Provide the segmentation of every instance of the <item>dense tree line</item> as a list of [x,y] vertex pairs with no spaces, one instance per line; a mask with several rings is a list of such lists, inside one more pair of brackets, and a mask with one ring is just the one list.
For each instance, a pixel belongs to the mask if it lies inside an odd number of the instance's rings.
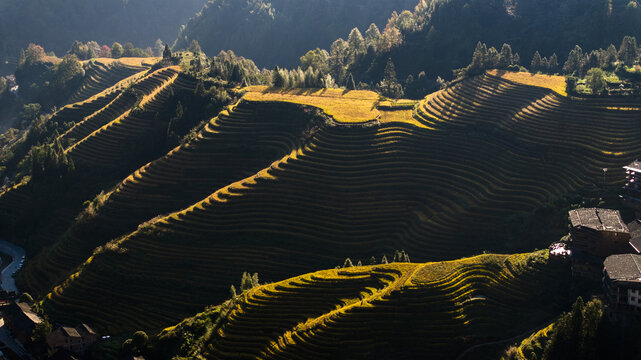
[[[29,42],[40,44],[58,54],[63,54],[74,40],[85,42],[93,40],[101,44],[111,44],[115,41],[130,41],[140,47],[152,46],[158,37],[168,42],[173,41],[181,26],[203,6],[206,0],[182,0],[178,2],[173,0],[70,0],[66,1],[30,0],[13,1],[7,0],[0,0],[0,58],[9,57],[15,59],[21,48],[25,48]],[[11,68],[0,69],[0,76],[10,72],[15,68],[15,62]]]
[[[412,12],[402,12],[391,17],[387,25],[398,29],[401,41],[390,49],[373,49],[353,62],[347,61],[343,62],[344,73],[351,73],[357,82],[374,83],[380,80],[388,60],[391,56],[400,80],[424,71],[430,78],[451,77],[451,69],[462,68],[469,64],[469,52],[477,43],[496,44],[510,44],[514,54],[520,54],[520,59],[514,63],[528,67],[532,65],[539,71],[559,71],[563,63],[557,56],[567,53],[577,45],[584,48],[608,47],[610,43],[618,42],[624,35],[641,36],[641,9],[637,1],[621,0],[522,0],[518,1],[486,0],[422,0]],[[529,62],[538,50],[541,61]],[[492,52],[489,57],[495,59],[496,54]]]
[[545,338],[537,339],[529,344],[521,347],[522,356],[515,347],[509,348],[501,359],[506,360],[566,360],[629,359],[641,359],[641,344],[638,340],[641,333],[641,327],[635,322],[614,322],[604,315],[607,310],[600,300],[595,299],[585,302],[580,296],[574,303],[570,312],[563,314],[555,321],[552,329]]
[[20,85],[20,95],[24,102],[39,102],[43,107],[47,108],[60,103],[67,98],[80,83],[84,75],[84,70],[76,55],[72,54],[68,54],[61,60],[47,56],[44,50],[41,46],[30,44],[26,49],[21,51],[18,62],[18,66],[15,73],[17,83]]
[[[271,68],[277,65],[290,68],[296,66],[296,59],[308,49],[317,47],[326,48],[336,39],[347,34],[353,27],[364,28],[373,22],[382,25],[394,10],[400,11],[411,8],[416,5],[416,0],[395,0],[391,1],[363,0],[344,1],[338,0],[310,0],[301,2],[297,0],[210,0],[202,10],[181,31],[173,49],[186,49],[192,40],[197,40],[208,54],[230,49],[240,55],[253,59],[259,66]],[[388,33],[387,41],[393,41],[392,37],[399,34]]]

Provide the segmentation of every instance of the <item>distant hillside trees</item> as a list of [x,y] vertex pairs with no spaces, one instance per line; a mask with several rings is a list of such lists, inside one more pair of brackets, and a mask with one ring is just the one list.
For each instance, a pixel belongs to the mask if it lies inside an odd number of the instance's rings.
[[65,152],[60,142],[56,139],[52,144],[46,144],[32,148],[30,155],[32,169],[31,173],[33,181],[45,183],[46,182],[58,181],[66,178],[75,168],[74,162]]
[[[485,43],[478,42],[472,56],[471,63],[465,68],[454,70],[454,74],[457,76],[470,76],[480,74],[489,69],[519,70],[518,63],[520,61],[520,57],[518,53],[513,53],[510,44],[503,44],[500,53],[493,47],[488,48]],[[537,66],[540,66],[542,60],[539,54],[537,59],[536,55],[532,62],[536,61]]]
[[[345,55],[355,60],[362,57],[371,43],[372,32],[369,39],[365,31],[372,22],[383,27],[391,13],[413,8],[416,4],[416,0],[393,0],[389,1],[369,0],[310,0],[306,1],[290,0],[209,0],[203,9],[182,28],[173,46],[174,50],[187,49],[193,40],[198,41],[206,53],[214,53],[231,48],[235,53],[254,60],[259,66],[271,68],[277,65],[283,67],[292,68],[296,66],[296,60],[309,49],[323,48],[328,49],[337,38],[347,36],[351,51]],[[398,39],[399,32],[393,36],[386,36],[386,40],[392,42]],[[339,79],[333,74],[338,83],[342,83],[343,78]],[[385,46],[377,41],[376,47]]]
[[387,63],[384,72],[383,78],[377,86],[377,90],[383,95],[390,98],[401,98],[404,94],[402,85],[398,82],[394,65],[390,57]]
[[23,99],[28,102],[37,102],[43,105],[43,107],[49,107],[62,101],[68,97],[76,86],[80,83],[84,74],[83,68],[76,55],[71,54],[67,55],[60,61],[55,58],[51,59],[46,56],[44,50],[41,46],[30,44],[26,49],[22,51],[19,60],[17,69],[15,74],[17,83],[20,85],[20,94]]
[[210,59],[210,63],[209,76],[223,80],[235,84],[244,86],[265,84],[269,83],[269,72],[262,71],[257,67],[253,61],[237,55],[231,51],[222,51],[217,55]]
[[121,44],[117,42],[114,42],[111,47],[111,57],[115,59],[121,58],[123,56],[124,52],[123,48]]

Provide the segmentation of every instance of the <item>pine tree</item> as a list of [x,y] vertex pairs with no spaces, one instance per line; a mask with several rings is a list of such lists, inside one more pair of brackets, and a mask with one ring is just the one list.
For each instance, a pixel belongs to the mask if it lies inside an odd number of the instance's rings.
[[530,68],[531,72],[536,72],[542,69],[542,59],[540,53],[537,51],[536,51],[531,62]]
[[373,256],[372,256],[369,261],[369,265],[376,265],[376,258]]
[[378,42],[380,41],[381,35],[380,31],[376,24],[372,23],[366,31],[365,34],[365,42],[367,47],[371,47],[375,49],[375,51],[378,46]]
[[513,64],[513,55],[511,47],[509,44],[503,44],[500,52],[499,57],[498,68],[503,69],[505,69]]
[[381,260],[381,264],[388,264],[388,261],[386,255],[383,255],[382,259]]
[[346,86],[347,90],[356,90],[356,86],[352,73],[350,72],[347,77],[346,82]]
[[367,49],[366,45],[365,40],[362,35],[358,28],[353,28],[350,33],[348,37],[348,43],[350,52],[352,56],[352,61],[355,56],[365,53]]
[[605,54],[602,59],[602,67],[607,68],[605,69],[611,68],[618,58],[618,53],[616,47],[612,44],[610,44],[605,53]]
[[279,88],[283,88],[285,85],[285,79],[284,79],[278,66],[276,66],[272,72],[271,79],[271,85],[274,87]]
[[[171,50],[167,44],[166,43],[163,53],[163,59],[165,60],[170,59],[172,58],[172,54]],[[113,47],[112,50],[113,52]]]
[[230,293],[231,299],[235,299],[237,297],[237,293],[236,289],[234,285],[231,285],[230,288]]
[[346,258],[346,259],[343,265],[343,268],[352,267],[354,266],[350,258]]
[[574,49],[571,50],[565,63],[563,67],[563,72],[566,74],[572,74],[576,72],[580,72],[583,65],[584,58],[582,50],[580,46],[576,45]]
[[548,72],[553,73],[555,73],[557,70],[559,65],[557,56],[555,53],[549,58],[547,66]]
[[485,69],[486,64],[486,60],[488,56],[487,46],[479,41],[477,44],[472,57],[472,61],[470,65],[470,69],[471,75],[477,74],[481,72]]
[[632,66],[636,62],[638,55],[638,51],[636,38],[633,36],[625,36],[622,41],[621,47],[620,47],[618,55],[619,60],[623,62],[627,66]]
[[394,65],[391,58],[388,59],[384,72],[382,81],[377,85],[377,88],[381,94],[387,97],[392,98],[399,98],[403,96],[403,91],[402,87],[398,81],[396,77],[396,73]]

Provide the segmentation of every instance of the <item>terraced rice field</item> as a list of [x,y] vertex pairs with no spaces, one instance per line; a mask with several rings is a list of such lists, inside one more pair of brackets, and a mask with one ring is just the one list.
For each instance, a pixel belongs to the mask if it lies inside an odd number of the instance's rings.
[[[264,89],[250,91],[244,99],[212,120],[193,142],[180,147],[135,172],[116,187],[95,220],[99,234],[70,235],[52,249],[54,256],[44,255],[25,270],[24,283],[40,291],[64,273],[74,273],[47,295],[46,303],[57,315],[93,320],[110,332],[164,326],[227,296],[229,287],[244,271],[259,272],[264,280],[275,281],[317,269],[331,268],[348,257],[364,259],[403,248],[417,261],[450,259],[490,250],[505,250],[505,244],[495,241],[499,220],[516,211],[531,211],[552,197],[594,187],[602,181],[602,168],[608,167],[611,186],[624,177],[620,167],[641,154],[641,112],[636,104],[624,99],[571,100],[545,88],[524,85],[487,74],[428,96],[411,110],[378,110],[376,96],[361,93],[348,106],[357,114],[373,113],[355,120],[306,123],[313,114],[301,103],[329,110],[332,96],[313,95],[285,94]],[[91,249],[114,237],[119,239],[98,250],[87,262]],[[167,212],[142,226],[135,230],[136,225]],[[117,233],[128,228],[133,233]],[[101,238],[102,228],[108,236]]]
[[71,97],[70,102],[75,103],[85,100],[119,83],[124,79],[129,77],[144,70],[148,70],[158,58],[133,58],[113,59],[99,58],[90,60],[84,62],[85,74],[85,78],[82,85]]
[[[215,359],[230,359],[383,358],[428,358],[451,359],[475,343],[508,336],[522,331],[553,314],[567,301],[563,287],[570,277],[562,267],[548,263],[545,252],[516,255],[485,255],[453,261],[421,264],[411,263],[397,263],[320,271],[257,287],[239,296],[224,325],[213,333],[196,351],[202,357]],[[166,331],[182,331],[180,325]],[[540,304],[541,297],[548,300],[546,304]]]

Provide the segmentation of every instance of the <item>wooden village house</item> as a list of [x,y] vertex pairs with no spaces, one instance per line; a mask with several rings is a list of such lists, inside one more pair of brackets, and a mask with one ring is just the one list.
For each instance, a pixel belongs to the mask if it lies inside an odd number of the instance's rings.
[[603,285],[608,305],[609,315],[616,319],[631,318],[641,319],[641,255],[635,254],[619,254],[610,256],[604,261],[603,276]]
[[63,326],[59,327],[46,336],[46,340],[48,348],[48,353],[51,355],[61,350],[65,350],[75,354],[82,354],[97,340],[97,336],[93,329],[85,324],[79,324],[76,328]]
[[43,321],[37,314],[33,312],[29,304],[23,302],[21,303],[13,303],[3,308],[2,313],[6,326],[14,335],[18,339],[24,344],[31,342],[31,337],[37,325],[43,322]]
[[573,275],[597,279],[601,278],[603,259],[610,255],[627,253],[631,251],[630,240],[630,233],[627,226],[621,218],[620,213],[616,210],[596,208],[583,208],[569,211],[570,228],[572,255],[572,269]]

